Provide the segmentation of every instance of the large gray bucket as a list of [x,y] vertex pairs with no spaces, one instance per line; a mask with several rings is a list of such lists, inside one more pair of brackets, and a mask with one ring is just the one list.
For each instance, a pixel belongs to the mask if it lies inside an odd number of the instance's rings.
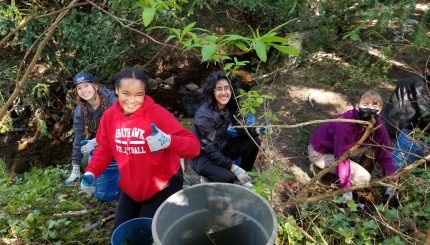
[[171,196],[159,207],[154,216],[152,226],[152,232],[154,243],[158,245],[215,245],[213,244],[224,245],[230,244],[239,245],[251,245],[274,244],[277,232],[277,221],[276,216],[270,204],[263,198],[255,192],[242,186],[238,185],[223,183],[208,183],[196,185],[180,191]]

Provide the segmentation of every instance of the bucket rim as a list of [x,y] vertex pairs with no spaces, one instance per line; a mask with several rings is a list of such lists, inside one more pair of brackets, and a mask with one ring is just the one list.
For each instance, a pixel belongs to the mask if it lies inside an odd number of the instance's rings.
[[[207,183],[202,183],[196,184],[181,190],[175,193],[165,200],[157,209],[155,215],[154,213],[153,221],[156,221],[160,212],[164,206],[168,205],[169,199],[173,199],[173,196],[177,195],[178,193],[194,189],[200,188],[203,186],[227,186],[241,189],[244,191],[254,195],[259,199],[266,205],[269,210],[271,214],[275,219],[273,219],[273,229],[271,233],[267,242],[266,241],[266,245],[273,244],[275,243],[277,232],[278,234],[278,229],[277,216],[271,204],[259,194],[253,190],[248,188],[241,185],[229,183],[215,182],[211,182]],[[152,222],[151,227],[152,236],[154,244],[162,244],[159,237],[156,233],[156,228],[155,226],[156,222]]]
[[148,219],[151,223],[151,236],[152,234],[152,222],[153,224],[152,220],[154,219],[147,217],[136,217],[138,218],[134,218],[126,221],[122,223],[117,227],[116,227],[111,236],[111,245],[113,245],[113,240],[114,236],[119,229],[120,228],[123,226],[128,225],[128,224],[133,222],[137,220],[141,220],[148,221]]

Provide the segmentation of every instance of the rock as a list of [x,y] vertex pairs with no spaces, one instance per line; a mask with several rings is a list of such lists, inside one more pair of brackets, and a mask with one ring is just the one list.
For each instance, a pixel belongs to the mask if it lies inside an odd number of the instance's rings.
[[156,89],[158,87],[159,83],[160,82],[156,79],[149,78],[148,81],[149,89],[152,90]]
[[168,78],[163,81],[163,83],[170,85],[174,85],[175,81],[175,80],[174,76],[172,76]]
[[192,91],[199,89],[199,86],[193,83],[188,83],[190,84],[186,84],[185,87],[187,90]]

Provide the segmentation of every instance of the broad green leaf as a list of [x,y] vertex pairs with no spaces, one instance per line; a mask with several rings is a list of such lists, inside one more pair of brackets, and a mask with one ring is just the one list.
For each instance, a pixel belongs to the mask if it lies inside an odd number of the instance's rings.
[[260,38],[261,41],[267,43],[272,43],[277,42],[286,44],[287,42],[288,44],[288,39],[286,38],[281,37],[277,36],[262,36],[264,37]]
[[257,54],[257,55],[261,61],[266,62],[267,58],[266,48],[265,44],[258,39],[257,39],[253,41],[252,45],[254,48]]
[[212,45],[204,46],[201,51],[202,55],[202,61],[206,61],[212,57],[215,52],[217,48],[217,45],[215,44]]
[[167,2],[166,5],[172,8],[176,9],[180,11],[182,11],[181,5],[180,7],[178,4],[177,4],[173,2]]
[[169,30],[176,34],[177,38],[178,37],[181,35],[181,31],[180,30],[175,28],[172,28]]
[[231,70],[234,64],[235,63],[228,63],[224,66],[223,70],[224,68],[224,71],[228,71]]
[[227,35],[223,36],[226,37],[225,40],[228,41],[245,40],[249,40],[249,38],[238,35]]
[[249,50],[249,48],[244,44],[240,42],[236,42],[238,43],[235,43],[236,48],[237,47],[241,50],[245,52],[248,52]]
[[205,35],[204,37],[208,42],[212,43],[216,43],[217,40],[217,36],[213,35]]
[[168,42],[173,39],[177,37],[178,36],[172,35],[171,35],[167,37],[166,42]]
[[144,8],[142,15],[144,26],[147,27],[153,20],[155,15],[156,9],[151,7],[149,8]]
[[295,48],[289,46],[285,46],[281,45],[272,44],[273,47],[282,52],[293,56],[297,56],[299,55],[299,51]]
[[194,26],[196,23],[197,22],[193,22],[191,23],[184,28],[182,32],[182,36],[186,35],[187,33],[191,31],[191,30]]

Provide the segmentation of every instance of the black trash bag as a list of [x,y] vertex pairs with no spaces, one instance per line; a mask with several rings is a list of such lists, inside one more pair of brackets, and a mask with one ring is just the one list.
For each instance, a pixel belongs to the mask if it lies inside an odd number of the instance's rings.
[[381,117],[391,138],[394,139],[400,130],[405,129],[414,129],[416,128],[425,129],[430,122],[430,98],[429,87],[425,79],[419,76],[414,76],[403,79],[399,82],[391,96],[388,103],[386,103],[382,110]]

